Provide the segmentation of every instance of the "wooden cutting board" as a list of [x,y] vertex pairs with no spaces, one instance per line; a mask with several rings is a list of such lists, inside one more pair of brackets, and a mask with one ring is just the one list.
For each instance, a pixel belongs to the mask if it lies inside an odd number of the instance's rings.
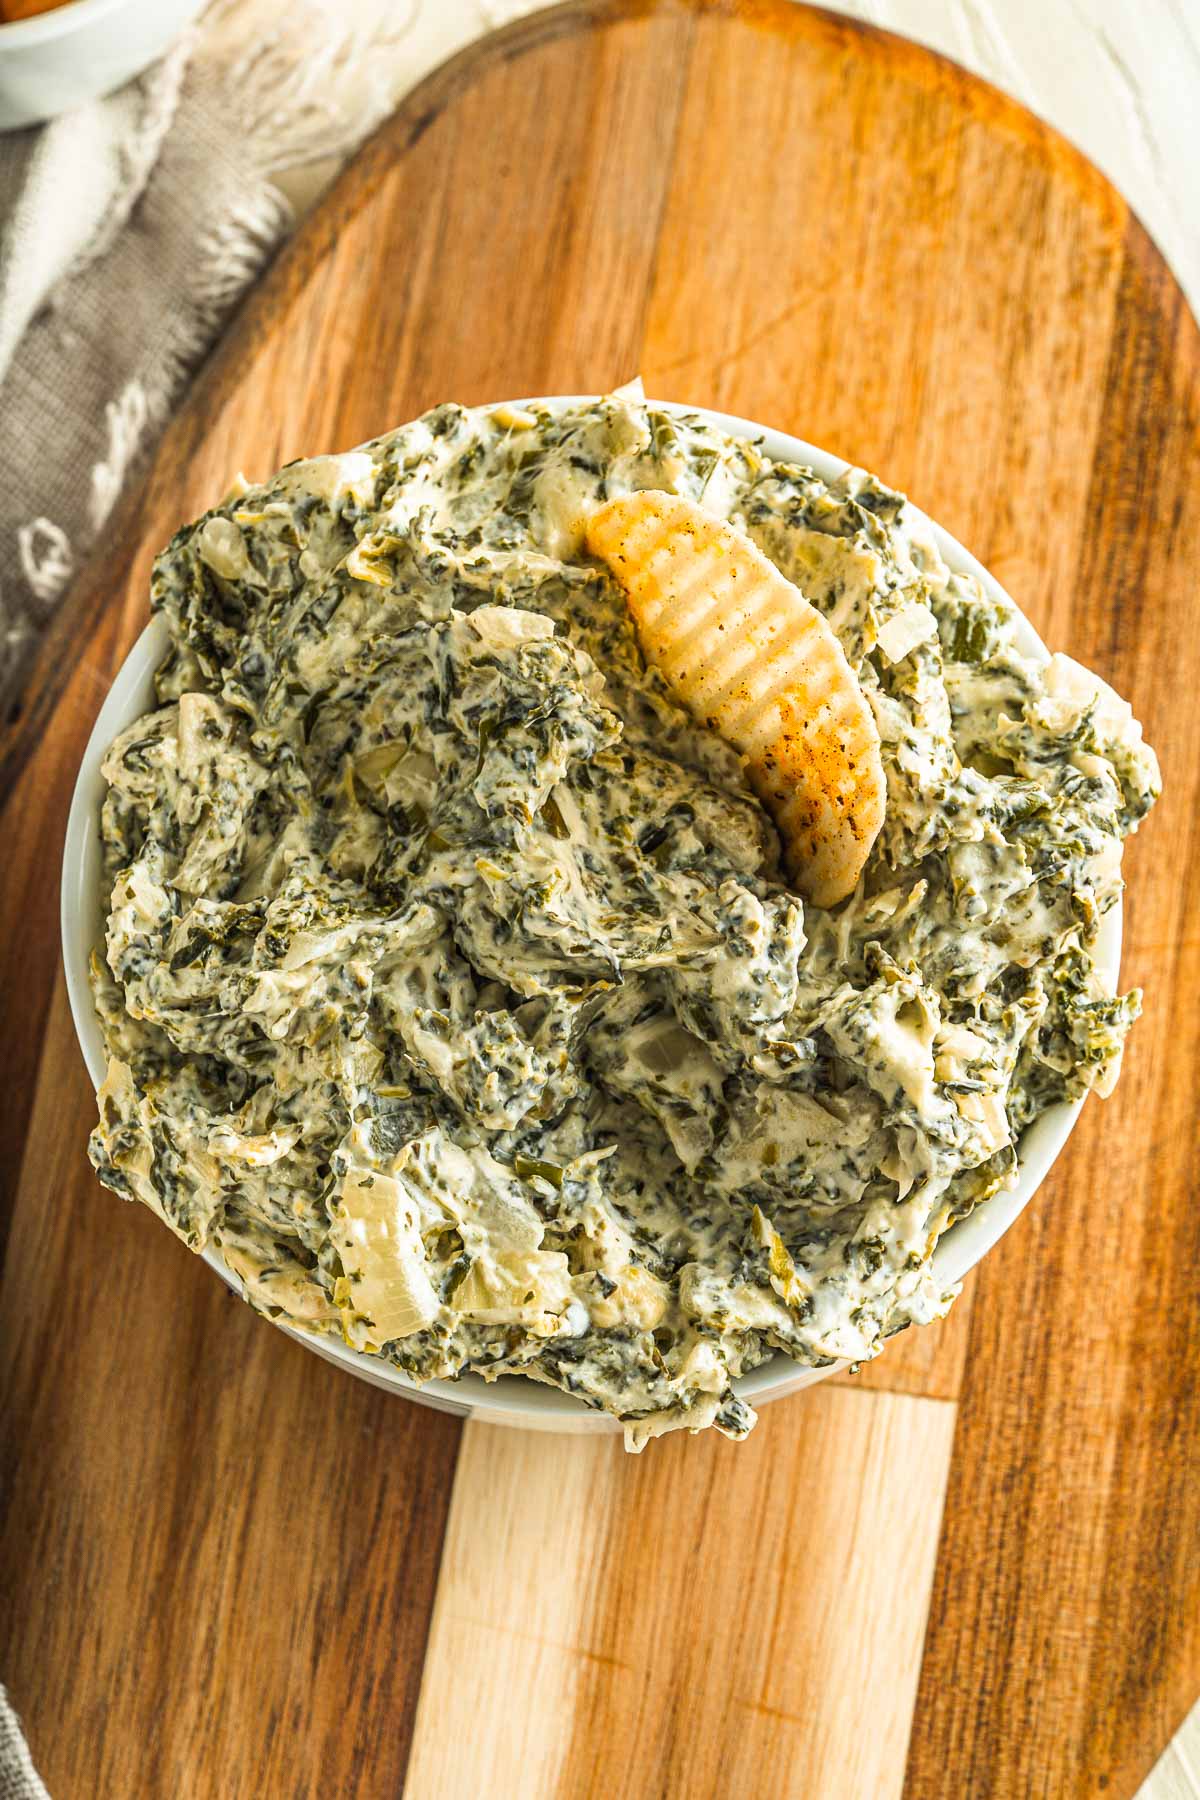
[[[886,34],[781,0],[655,3],[564,6],[492,36],[431,77],[375,137],[243,309],[77,591],[8,737],[0,944],[7,1247],[2,1302],[5,1458],[0,1663],[55,1798],[175,1796],[802,1796],[807,1800],[1132,1794],[1200,1687],[1198,1044],[1200,973],[1200,363],[1196,325],[1147,235],[1096,170],[1022,109],[947,62]],[[652,395],[706,403],[795,431],[897,482],[990,565],[1042,630],[1129,694],[1165,764],[1166,798],[1128,854],[1125,975],[1148,993],[1116,1098],[1092,1104],[1040,1198],[973,1279],[947,1325],[901,1340],[865,1373],[768,1407],[747,1444],[674,1437],[629,1460],[615,1442],[504,1433],[430,1412],[352,1381],[250,1315],[147,1214],[100,1190],[83,1157],[93,1106],[57,976],[56,881],[69,784],[101,696],[144,617],[151,552],[243,469],[257,478],[297,454],[351,445],[439,401],[606,389],[640,370]]]

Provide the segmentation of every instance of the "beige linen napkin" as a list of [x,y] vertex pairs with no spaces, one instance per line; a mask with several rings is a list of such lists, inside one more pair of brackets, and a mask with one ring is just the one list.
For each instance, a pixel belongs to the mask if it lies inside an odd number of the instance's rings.
[[123,89],[40,128],[0,136],[0,691],[0,713],[11,703],[39,634],[117,498],[135,458],[154,439],[184,382],[236,302],[292,225],[292,210],[275,181],[284,171],[348,152],[390,105],[387,56],[403,8],[358,6],[351,26],[316,0],[268,10],[222,0],[165,60]]
[[17,1719],[10,1706],[4,1688],[0,1685],[0,1800],[49,1800],[49,1796],[35,1769]]

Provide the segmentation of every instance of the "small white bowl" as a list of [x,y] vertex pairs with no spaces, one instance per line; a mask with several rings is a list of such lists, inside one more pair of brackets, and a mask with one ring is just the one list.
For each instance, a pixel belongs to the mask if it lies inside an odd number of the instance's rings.
[[206,0],[67,0],[66,4],[25,19],[0,24],[0,130],[10,130],[53,118],[124,84],[162,55],[188,22],[198,14]]
[[[106,787],[99,768],[115,735],[154,705],[152,679],[169,643],[164,621],[156,618],[141,634],[115,679],[85,750],[69,816],[62,879],[62,934],[69,1000],[79,1040],[93,1083],[98,1086],[106,1073],[103,1039],[92,1005],[87,971],[90,951],[104,942],[104,914],[99,888],[100,856],[98,818]],[[536,1429],[575,1432],[616,1430],[618,1422],[556,1389],[521,1377],[505,1376],[491,1383],[476,1374],[418,1385],[401,1370],[332,1339],[297,1331],[286,1324],[279,1326],[311,1350],[368,1381],[434,1407],[487,1422]],[[934,1267],[946,1286],[960,1280],[1000,1238],[1030,1200],[1075,1127],[1083,1101],[1053,1106],[1024,1133],[1019,1145],[1020,1177],[1015,1189],[996,1195],[948,1230],[935,1250]],[[770,458],[804,464],[828,481],[842,474],[849,464],[801,440],[742,419],[683,404],[654,401],[661,410],[697,414],[733,435],[761,438]],[[737,1391],[755,1407],[820,1380],[835,1370],[803,1368],[779,1354],[736,1382]],[[996,580],[944,530],[930,522],[939,549],[950,568],[974,575],[993,598],[1008,600]],[[1103,921],[1096,952],[1097,964],[1116,980],[1120,960],[1121,907],[1119,902]],[[1022,616],[1017,642],[1023,654],[1045,659],[1048,651]],[[242,1285],[211,1247],[204,1259],[237,1292]],[[558,397],[544,403],[564,407],[580,397]]]

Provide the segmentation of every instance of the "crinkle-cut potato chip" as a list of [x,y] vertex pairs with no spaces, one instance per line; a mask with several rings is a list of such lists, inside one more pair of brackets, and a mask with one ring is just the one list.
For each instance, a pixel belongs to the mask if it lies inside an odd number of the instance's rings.
[[780,829],[788,872],[803,896],[817,906],[830,906],[853,891],[883,820],[886,790],[875,718],[835,635],[822,616],[737,527],[711,516],[686,497],[645,489],[611,500],[591,517],[585,534],[589,550],[607,565],[625,592],[644,653],[696,721],[717,732],[745,755],[753,785]]

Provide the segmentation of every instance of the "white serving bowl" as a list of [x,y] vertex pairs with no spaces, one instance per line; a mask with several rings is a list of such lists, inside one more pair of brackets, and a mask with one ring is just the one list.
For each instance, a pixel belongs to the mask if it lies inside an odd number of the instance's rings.
[[[78,1037],[93,1083],[99,1087],[105,1072],[104,1042],[92,1005],[87,971],[90,952],[104,941],[104,913],[99,888],[100,860],[98,818],[105,791],[100,763],[115,736],[154,704],[152,678],[169,644],[164,621],[156,618],[141,634],[119,672],[96,721],[82,761],[67,827],[61,894],[63,948],[69,999]],[[491,1383],[476,1374],[419,1385],[397,1368],[335,1340],[279,1326],[320,1355],[368,1381],[434,1407],[487,1422],[536,1429],[575,1432],[616,1430],[618,1422],[556,1389],[523,1377],[505,1376]],[[1065,1143],[1079,1116],[1083,1100],[1052,1107],[1025,1132],[1019,1144],[1020,1176],[1015,1189],[995,1195],[947,1231],[935,1250],[934,1267],[945,1285],[959,1281],[999,1239],[1030,1200]],[[829,482],[850,465],[813,445],[751,422],[698,407],[655,401],[660,410],[695,413],[733,435],[761,438],[770,458],[804,464]],[[834,1370],[799,1367],[781,1354],[737,1381],[737,1391],[756,1407],[820,1380]],[[944,530],[931,524],[939,549],[950,568],[974,575],[993,598],[1008,600],[996,580]],[[1098,965],[1116,979],[1120,961],[1121,909],[1119,902],[1103,921],[1096,953]],[[1031,625],[1021,617],[1018,642],[1023,654],[1045,659],[1048,652]],[[213,1248],[204,1259],[237,1292],[242,1286]],[[544,403],[564,407],[579,397],[560,397]]]
[[9,130],[53,118],[124,84],[163,54],[184,26],[199,13],[206,0],[72,0],[50,11],[0,25],[0,130]]

